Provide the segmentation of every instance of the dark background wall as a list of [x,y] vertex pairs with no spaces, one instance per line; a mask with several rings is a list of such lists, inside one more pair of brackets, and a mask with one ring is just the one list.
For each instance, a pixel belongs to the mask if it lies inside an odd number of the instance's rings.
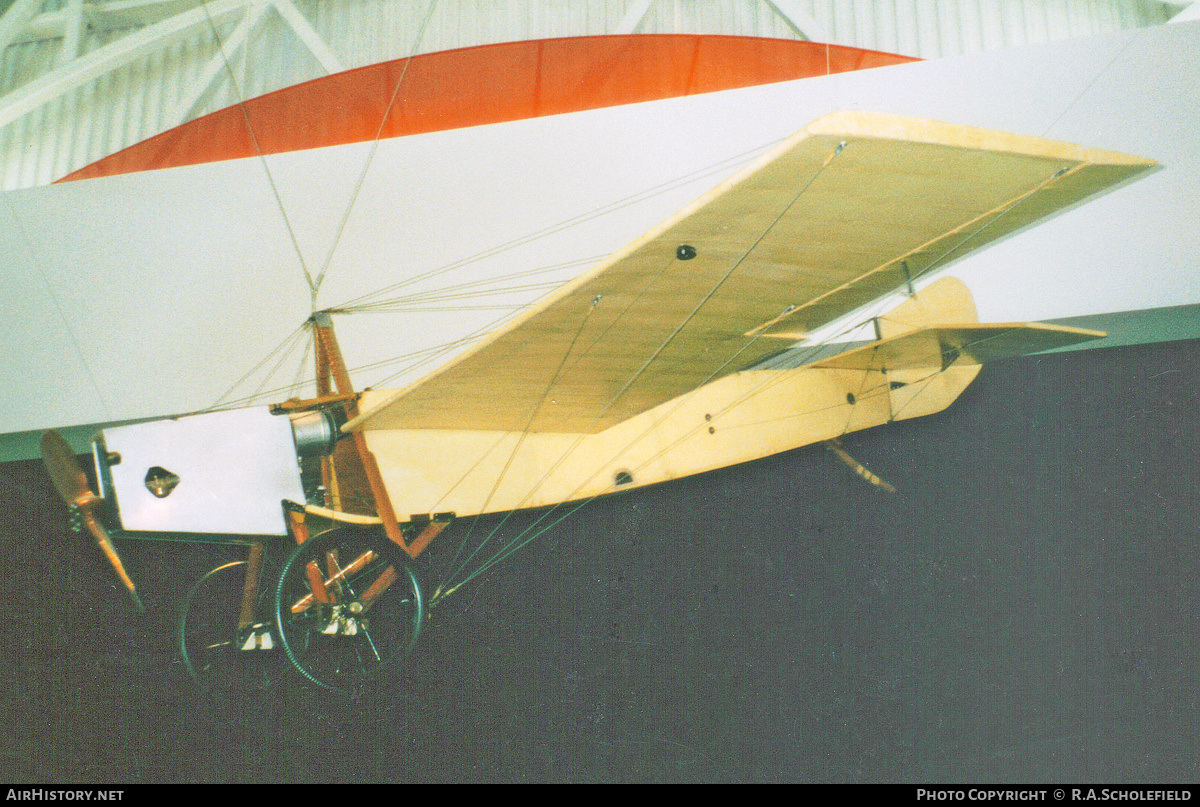
[[[66,531],[66,514],[37,462],[0,465],[0,531],[9,604],[0,636],[0,780],[76,781],[745,780],[897,781],[1196,780],[1200,750],[1198,498],[1200,340],[1042,356],[991,365],[956,405],[939,415],[852,436],[846,448],[902,492],[894,497],[870,488],[819,446],[592,504],[436,611],[402,685],[384,696],[353,704],[321,695],[291,678],[241,711],[197,697],[174,655],[172,606],[193,580],[232,551],[203,546],[126,543],[123,550],[152,612],[136,618],[91,543]],[[444,555],[462,533],[441,538]]]

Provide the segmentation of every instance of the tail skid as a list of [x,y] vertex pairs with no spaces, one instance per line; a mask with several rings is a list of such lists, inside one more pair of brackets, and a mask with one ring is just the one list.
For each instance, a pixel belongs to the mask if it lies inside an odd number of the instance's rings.
[[[946,278],[935,282],[876,320],[877,341],[815,362],[808,367],[846,374],[846,379],[876,377],[886,386],[890,413],[888,421],[908,419],[941,411],[954,401],[976,377],[983,363],[1075,344],[1104,337],[1103,332],[1079,328],[1032,323],[978,323],[970,291],[958,279]],[[835,439],[826,441],[827,448],[864,480],[889,493],[897,490],[848,454]],[[854,430],[880,424],[859,422]]]

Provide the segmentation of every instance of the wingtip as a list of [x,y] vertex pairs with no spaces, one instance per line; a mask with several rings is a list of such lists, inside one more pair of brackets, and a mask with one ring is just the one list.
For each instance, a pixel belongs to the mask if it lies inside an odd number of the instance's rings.
[[1000,152],[1015,152],[1074,162],[1116,166],[1134,169],[1136,174],[1151,170],[1159,166],[1157,160],[1112,150],[1084,147],[1077,144],[1052,138],[1021,134],[984,127],[891,113],[857,110],[843,110],[825,114],[815,119],[803,129],[806,134],[818,136],[859,137],[908,140]]

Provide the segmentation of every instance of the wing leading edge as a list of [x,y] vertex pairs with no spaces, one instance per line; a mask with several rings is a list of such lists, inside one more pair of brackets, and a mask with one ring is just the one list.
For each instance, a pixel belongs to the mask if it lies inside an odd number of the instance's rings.
[[1030,137],[892,115],[846,111],[822,117],[743,170],[449,364],[389,398],[346,425],[348,429],[440,429],[595,433],[702,385],[755,364],[784,346],[780,338],[793,339],[848,313],[925,272],[1153,167],[1151,160]]

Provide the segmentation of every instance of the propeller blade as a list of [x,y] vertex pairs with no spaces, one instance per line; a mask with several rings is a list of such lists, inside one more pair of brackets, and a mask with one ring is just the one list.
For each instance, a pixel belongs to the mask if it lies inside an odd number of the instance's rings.
[[56,489],[66,504],[77,508],[88,530],[96,540],[99,547],[128,591],[139,611],[144,613],[145,609],[107,531],[96,518],[93,509],[99,499],[88,485],[84,472],[77,459],[76,455],[62,435],[54,431],[47,431],[42,436],[40,443],[41,454],[48,473]]
[[40,443],[41,454],[48,473],[56,489],[67,504],[77,506],[96,497],[88,485],[85,475],[77,460],[75,453],[61,434],[51,430],[42,435]]
[[126,588],[139,612],[145,613],[145,609],[137,593],[135,585],[127,573],[107,531],[93,515],[91,506],[93,501],[80,505],[80,511],[83,516],[84,522],[88,530],[96,540],[99,547]]

